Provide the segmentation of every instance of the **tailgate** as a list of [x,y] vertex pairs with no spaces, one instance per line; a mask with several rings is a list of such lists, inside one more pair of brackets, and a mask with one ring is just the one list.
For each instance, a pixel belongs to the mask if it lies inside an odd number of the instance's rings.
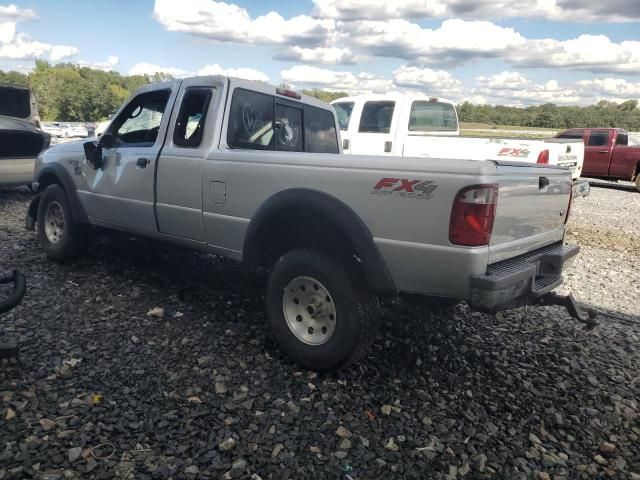
[[498,168],[499,194],[495,218],[489,250],[490,254],[489,263],[493,263],[525,253],[564,239],[564,225],[570,198],[572,184],[570,172],[559,168],[545,168],[530,164],[517,164],[497,162]]

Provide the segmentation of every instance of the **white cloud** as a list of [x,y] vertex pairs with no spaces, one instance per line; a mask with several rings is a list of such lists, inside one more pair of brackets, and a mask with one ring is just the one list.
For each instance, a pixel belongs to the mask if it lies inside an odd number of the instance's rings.
[[183,69],[174,67],[166,67],[143,62],[135,65],[129,70],[128,75],[153,75],[157,73],[162,73],[171,75],[178,78],[188,76],[189,72]]
[[77,64],[82,67],[86,67],[98,70],[106,71],[110,71],[114,70],[119,63],[119,57],[113,55],[109,56],[105,62],[89,62],[82,60],[78,60]]
[[[614,16],[623,11],[625,18],[640,18],[640,0],[612,0],[613,4],[592,0],[524,0],[516,3],[509,0],[384,0],[315,0],[315,17],[302,15],[286,19],[276,12],[252,18],[247,10],[236,5],[210,0],[155,0],[154,16],[167,30],[186,33],[218,41],[276,46],[274,59],[315,64],[354,64],[365,56],[373,56],[403,59],[417,65],[442,67],[460,65],[475,59],[498,58],[515,67],[548,67],[597,72],[635,73],[640,71],[640,41],[613,42],[606,35],[581,35],[573,39],[527,38],[513,28],[502,26],[482,18],[529,16],[562,19],[568,14],[574,20],[587,21],[589,11],[594,19]],[[449,15],[459,16],[444,20],[438,27],[426,28],[408,19],[428,17],[445,17]]]
[[451,97],[457,96],[462,93],[462,83],[449,73],[443,70],[434,70],[427,68],[420,68],[412,66],[403,66],[393,72],[393,79],[396,86],[420,90],[427,94],[444,94]]
[[484,98],[488,103],[512,105],[516,106],[546,103],[562,104],[566,105],[587,103],[586,95],[582,91],[571,86],[561,87],[556,80],[549,80],[544,85],[533,82],[520,73],[505,71],[501,73],[489,76],[481,76],[476,78],[476,86],[470,89],[471,95],[478,95]]
[[352,94],[365,93],[381,93],[389,91],[393,89],[393,84],[392,80],[367,73],[354,74],[350,72],[342,71],[334,71],[318,67],[306,65],[297,65],[281,72],[281,77],[284,82],[291,85],[296,88],[321,88],[333,91],[344,91]]
[[208,65],[198,70],[197,75],[205,76],[208,75],[219,75],[243,78],[249,80],[253,80],[265,82],[269,82],[269,77],[264,73],[258,70],[250,68],[224,68],[217,64],[211,64],[213,65]]
[[531,105],[543,103],[551,103],[563,105],[591,105],[602,99],[619,102],[627,100],[640,98],[640,82],[630,82],[624,79],[607,77],[588,80],[581,80],[562,85],[556,80],[552,79],[542,83],[533,82],[520,73],[506,71],[499,74],[488,76],[481,76],[476,78],[476,86],[470,89],[471,94],[483,97],[488,103],[514,105]]
[[7,20],[18,21],[35,19],[36,15],[34,11],[30,9],[22,9],[18,7],[14,4],[4,6],[0,4],[0,22]]
[[630,99],[640,99],[640,82],[630,82],[624,79],[618,78],[607,78],[587,80],[581,80],[576,82],[577,86],[590,95],[594,97],[603,98],[607,97],[627,100]]
[[506,57],[511,64],[527,67],[556,67],[597,72],[620,72],[637,73],[640,69],[640,41],[624,41],[620,43],[612,42],[606,35],[588,35],[584,34],[573,39],[562,41],[552,39],[528,40],[526,48],[510,52]]
[[28,36],[17,31],[17,23],[21,21],[30,20],[36,18],[35,11],[28,9],[20,9],[14,5],[0,6],[0,59],[19,60],[27,60],[39,58],[47,58],[53,62],[57,62],[71,57],[78,54],[79,50],[75,47],[71,46],[50,44],[34,40]]
[[474,19],[518,18],[540,18],[555,21],[582,22],[628,22],[640,19],[640,3],[635,0],[609,0],[605,2],[598,0],[521,0],[517,2],[510,0],[313,0],[315,5],[314,14],[321,17],[348,20],[384,20],[392,18],[410,18],[415,19],[452,17]]
[[445,20],[438,29],[423,28],[417,24],[404,20],[397,19],[384,22],[368,21],[344,22],[344,32],[348,33],[350,42],[354,45],[373,55],[401,58],[421,63],[438,65],[459,63],[467,59],[477,57],[497,57],[506,55],[511,51],[521,49],[526,43],[526,39],[512,28],[502,27],[487,21],[468,21],[457,19]]
[[561,105],[591,105],[602,99],[620,102],[626,100],[640,97],[640,82],[634,83],[623,79],[607,78],[579,81],[561,85],[555,78],[542,83],[535,82],[519,72],[507,71],[492,75],[476,77],[472,85],[466,85],[446,71],[429,69],[406,65],[394,70],[391,79],[368,73],[354,73],[346,71],[336,71],[308,65],[297,65],[281,72],[281,79],[295,88],[319,88],[332,91],[343,91],[350,94],[383,93],[394,91],[409,91],[445,97],[460,103],[466,101],[476,104],[496,104],[516,106],[523,106],[550,103]]
[[171,0],[156,0],[154,7],[154,18],[168,30],[197,35],[220,41],[253,44],[320,46],[326,41],[327,37],[334,29],[335,21],[314,18],[306,15],[301,15],[286,20],[278,13],[273,11],[252,19],[247,10],[236,5],[212,0],[182,0],[178,2]]
[[317,64],[353,64],[357,62],[357,57],[349,48],[331,47],[323,47],[309,48],[293,46],[277,51],[273,58],[279,60],[293,61]]
[[259,81],[267,82],[269,78],[266,74],[258,70],[250,68],[225,68],[217,64],[207,65],[201,68],[196,72],[189,71],[178,67],[169,67],[146,63],[138,63],[129,70],[129,75],[153,75],[156,73],[162,73],[172,75],[173,77],[180,78],[199,75],[197,76],[217,75],[230,76]]

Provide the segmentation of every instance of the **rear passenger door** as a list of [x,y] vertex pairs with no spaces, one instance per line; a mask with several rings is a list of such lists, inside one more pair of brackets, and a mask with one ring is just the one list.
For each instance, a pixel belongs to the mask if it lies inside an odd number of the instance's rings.
[[608,176],[609,166],[612,148],[610,136],[611,132],[607,130],[591,130],[588,137],[585,148],[585,160],[583,170],[583,175],[588,176]]
[[218,114],[223,108],[225,80],[212,77],[199,77],[183,81],[172,116],[166,142],[158,163],[156,186],[156,213],[159,231],[162,233],[199,242],[206,242],[203,224],[203,169],[209,153],[218,140],[215,136],[220,119]]
[[357,155],[392,155],[393,149],[394,132],[396,127],[394,117],[396,102],[383,100],[385,101],[368,101],[364,103],[360,117],[359,124],[353,127],[357,128],[357,132],[350,138],[350,153]]

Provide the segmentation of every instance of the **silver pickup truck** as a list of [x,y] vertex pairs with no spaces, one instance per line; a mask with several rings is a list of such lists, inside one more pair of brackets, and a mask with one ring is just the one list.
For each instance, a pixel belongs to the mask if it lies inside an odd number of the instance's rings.
[[379,315],[378,298],[398,295],[430,305],[436,299],[466,300],[474,309],[489,312],[531,304],[565,304],[575,318],[585,318],[570,297],[557,297],[551,291],[561,284],[564,264],[578,253],[578,247],[563,245],[564,234],[571,201],[571,173],[559,168],[485,161],[422,159],[342,155],[333,107],[296,92],[257,82],[216,76],[185,79],[143,87],[119,110],[100,140],[66,143],[47,150],[37,160],[34,187],[40,192],[28,209],[27,228],[36,229],[43,249],[49,257],[60,262],[77,256],[85,242],[88,225],[116,229],[185,245],[241,261],[249,268],[267,272],[266,309],[273,334],[285,352],[303,366],[318,370],[338,369],[358,360],[375,337]]

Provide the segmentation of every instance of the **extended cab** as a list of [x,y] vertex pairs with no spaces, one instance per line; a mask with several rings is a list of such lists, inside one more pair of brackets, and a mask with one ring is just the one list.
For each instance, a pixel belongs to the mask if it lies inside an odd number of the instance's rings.
[[[257,82],[217,76],[191,78],[142,87],[119,111],[99,140],[61,144],[44,152],[37,161],[35,184],[40,194],[28,208],[27,228],[36,228],[42,247],[49,257],[60,262],[79,254],[86,239],[88,225],[117,229],[192,247],[243,262],[249,268],[269,272],[265,307],[274,336],[289,355],[305,367],[322,370],[340,368],[360,358],[374,337],[379,317],[377,298],[401,294],[416,299],[467,300],[475,310],[492,311],[529,304],[560,302],[550,292],[562,283],[562,269],[579,250],[562,242],[572,194],[570,172],[545,166],[492,161],[394,159],[378,156],[353,156],[341,154],[335,114],[332,106],[298,93]],[[574,309],[574,316],[585,317]]]
[[455,103],[445,99],[418,94],[393,92],[385,94],[372,94],[341,98],[331,102],[337,113],[344,152],[357,155],[379,155],[452,159],[491,160],[535,163],[562,167],[572,171],[575,195],[586,195],[590,192],[588,182],[579,180],[583,164],[584,148],[581,142],[573,140],[470,137],[460,137],[459,124]]
[[563,139],[583,140],[585,147],[585,158],[582,176],[616,181],[620,180],[635,182],[637,188],[640,193],[640,145],[629,145],[629,135],[626,130],[614,128],[582,128],[567,130],[558,134],[557,137]]

